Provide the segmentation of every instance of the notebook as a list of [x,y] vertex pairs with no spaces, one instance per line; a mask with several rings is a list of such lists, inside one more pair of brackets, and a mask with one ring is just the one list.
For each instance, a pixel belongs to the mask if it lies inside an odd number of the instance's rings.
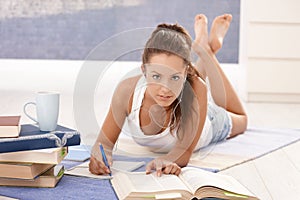
[[[111,179],[112,177],[108,175],[95,175],[89,172],[89,162],[90,161],[86,162],[71,168],[67,170],[66,169],[64,174],[68,175],[79,176],[100,179]],[[135,170],[145,165],[145,162],[141,161],[142,162],[121,161],[113,161],[113,165],[110,167],[112,171],[112,176],[113,176],[115,172],[119,171],[124,172],[130,172]]]

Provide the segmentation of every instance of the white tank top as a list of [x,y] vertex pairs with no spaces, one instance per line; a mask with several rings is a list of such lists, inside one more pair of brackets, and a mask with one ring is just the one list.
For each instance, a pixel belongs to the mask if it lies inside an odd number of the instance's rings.
[[[154,135],[145,135],[142,130],[140,126],[140,121],[139,116],[140,110],[146,89],[147,87],[145,78],[142,76],[139,80],[137,84],[134,92],[132,106],[130,114],[127,117],[123,127],[122,132],[127,135],[132,137],[134,141],[138,144],[143,146],[147,148],[153,152],[158,152],[165,153],[170,151],[174,146],[177,140],[176,128],[171,134],[169,126],[162,132],[158,134]],[[204,127],[200,138],[196,146],[195,151],[209,144],[212,138],[212,134],[210,134],[211,130],[210,129],[211,124],[210,120],[206,116]]]

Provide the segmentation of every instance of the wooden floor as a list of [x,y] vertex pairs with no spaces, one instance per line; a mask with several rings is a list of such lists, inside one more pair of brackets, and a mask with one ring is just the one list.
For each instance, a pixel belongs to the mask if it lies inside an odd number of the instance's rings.
[[[300,142],[295,143],[264,156],[240,165],[233,167],[219,173],[228,174],[234,177],[246,186],[251,191],[261,199],[266,200],[300,199],[300,157],[298,153],[300,150]],[[300,129],[299,121],[300,117],[300,104],[276,104],[248,103],[246,105],[250,118],[250,126],[289,128],[296,128]]]
[[[261,199],[266,200],[271,200],[300,199],[300,157],[298,152],[300,152],[300,142],[298,142],[264,156],[257,159],[228,169],[219,173],[228,174],[234,177]],[[300,114],[300,104],[274,104],[248,103],[246,105],[250,118],[249,126],[268,127],[295,128],[300,128],[299,124]],[[22,123],[32,123],[22,112],[22,108],[25,102],[34,100],[34,92],[16,91],[5,91],[1,90],[0,93],[0,114],[22,114]],[[69,93],[61,94],[61,97],[59,123],[71,127],[75,127],[73,116],[72,97]]]

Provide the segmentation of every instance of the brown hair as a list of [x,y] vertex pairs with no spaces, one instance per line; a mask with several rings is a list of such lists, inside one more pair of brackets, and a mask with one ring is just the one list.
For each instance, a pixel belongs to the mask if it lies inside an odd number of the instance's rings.
[[158,25],[152,33],[145,46],[142,57],[143,64],[148,63],[151,57],[158,54],[176,55],[182,58],[187,66],[187,80],[184,85],[182,92],[182,99],[176,99],[171,106],[174,110],[175,116],[171,116],[170,128],[172,132],[175,127],[184,128],[185,123],[188,119],[189,114],[192,109],[192,103],[194,99],[194,93],[192,88],[193,80],[194,77],[200,77],[199,73],[191,63],[191,51],[192,41],[191,37],[187,31],[181,26],[177,24],[167,24],[163,23]]

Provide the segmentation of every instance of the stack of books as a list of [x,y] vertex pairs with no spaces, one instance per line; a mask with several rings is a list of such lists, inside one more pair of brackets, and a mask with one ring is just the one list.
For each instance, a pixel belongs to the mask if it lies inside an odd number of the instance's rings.
[[67,154],[67,147],[61,147],[59,148],[55,148],[39,150],[23,151],[7,153],[0,153],[0,186],[16,186],[39,187],[55,187],[56,185],[63,176],[64,172],[64,167],[60,164],[63,159]]
[[80,134],[76,131],[60,126],[58,126],[56,131],[50,132],[41,132],[37,126],[28,124],[26,125],[19,125],[20,121],[20,116],[0,116],[0,186],[14,186],[37,187],[55,187],[64,175],[64,168],[61,162],[66,156],[68,153],[68,146],[79,145],[80,143]]

